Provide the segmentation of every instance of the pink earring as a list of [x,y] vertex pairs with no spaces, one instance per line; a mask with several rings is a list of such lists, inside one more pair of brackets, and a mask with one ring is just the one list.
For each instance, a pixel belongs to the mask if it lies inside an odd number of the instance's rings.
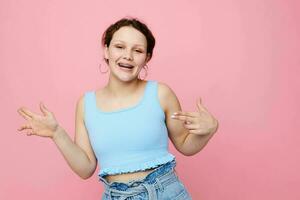
[[138,76],[141,80],[144,80],[147,76],[148,73],[147,72],[148,66],[146,64],[142,69],[146,70],[145,71],[145,74],[143,79],[140,77],[140,73],[142,72],[140,72]]
[[109,72],[108,71],[108,67],[106,71],[101,71],[101,66],[102,66],[100,62],[99,67],[99,69],[102,74]]

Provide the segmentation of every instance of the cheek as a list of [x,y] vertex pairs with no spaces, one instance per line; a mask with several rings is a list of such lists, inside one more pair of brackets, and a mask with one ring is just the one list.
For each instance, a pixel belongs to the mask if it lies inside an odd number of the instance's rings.
[[111,53],[110,51],[110,58],[115,59],[119,58],[121,55],[121,54],[116,51],[112,51]]
[[135,62],[140,65],[141,64],[143,64],[145,62],[146,56],[144,55],[137,55],[135,58]]

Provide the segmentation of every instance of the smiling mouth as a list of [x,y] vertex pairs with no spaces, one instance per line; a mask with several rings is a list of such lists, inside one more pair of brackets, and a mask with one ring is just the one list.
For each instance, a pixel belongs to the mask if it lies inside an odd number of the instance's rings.
[[128,64],[118,63],[118,66],[122,68],[128,69],[132,69],[135,67],[133,66]]

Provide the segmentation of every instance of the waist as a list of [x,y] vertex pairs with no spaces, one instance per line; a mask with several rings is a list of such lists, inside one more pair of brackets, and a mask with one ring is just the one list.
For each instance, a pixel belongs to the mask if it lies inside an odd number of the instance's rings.
[[[141,180],[133,180],[127,183],[124,183],[115,181],[111,183],[107,180],[107,177],[110,175],[103,176],[99,176],[99,180],[103,182],[105,185],[110,187],[111,186],[115,184],[126,184],[124,185],[130,184],[133,182],[144,182],[151,183],[155,182],[156,178],[157,178],[164,175],[165,174],[170,171],[175,171],[176,161],[174,158],[173,160],[172,160],[157,167],[153,169],[150,169],[145,171],[141,171],[141,172],[145,172],[147,175]],[[120,175],[124,175],[126,174],[122,174]],[[129,174],[128,174],[129,176],[131,175]]]
[[152,169],[149,169],[142,171],[135,172],[122,174],[112,175],[107,175],[104,177],[107,181],[109,183],[115,182],[128,183],[130,181],[135,180],[139,180],[144,178],[149,174],[155,170],[156,168]]
[[127,183],[119,183],[117,182],[109,183],[104,179],[100,177],[101,181],[103,181],[104,182],[105,190],[104,194],[107,196],[122,196],[124,197],[120,199],[125,199],[128,197],[134,196],[141,193],[142,192],[148,192],[149,198],[150,199],[154,199],[156,189],[162,190],[169,184],[173,182],[178,180],[178,175],[177,177],[175,169],[176,163],[174,159],[173,161],[166,163],[161,166],[158,167],[144,178],[143,180],[131,181]]

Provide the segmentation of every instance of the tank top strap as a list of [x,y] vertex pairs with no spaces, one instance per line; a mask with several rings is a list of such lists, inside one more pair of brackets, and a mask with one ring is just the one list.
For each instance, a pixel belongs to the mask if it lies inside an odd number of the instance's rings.
[[162,117],[163,119],[165,118],[165,114],[163,109],[161,106],[158,94],[158,82],[155,80],[149,80],[148,85],[148,86],[145,99],[144,100],[144,105],[150,109],[152,113],[158,113],[158,116]]
[[157,98],[157,81],[152,80],[148,80],[148,81],[145,93],[144,101],[148,103],[148,102],[153,103],[153,100]]
[[85,116],[88,112],[89,113],[95,112],[95,106],[94,108],[95,104],[94,106],[95,103],[93,91],[87,91],[86,93],[85,91],[84,98],[84,110]]

